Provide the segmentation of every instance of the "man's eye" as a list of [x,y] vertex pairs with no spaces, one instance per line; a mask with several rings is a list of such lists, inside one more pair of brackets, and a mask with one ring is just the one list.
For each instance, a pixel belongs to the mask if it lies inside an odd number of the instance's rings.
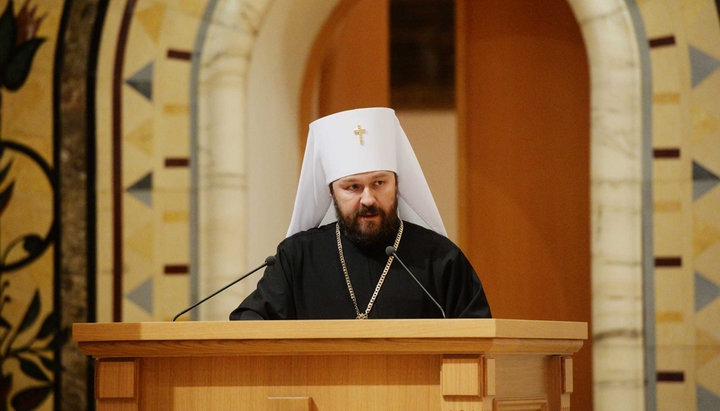
[[346,189],[350,191],[354,191],[359,187],[356,185],[351,185],[346,188]]
[[386,182],[382,180],[379,180],[375,182],[375,185],[378,186],[382,185]]

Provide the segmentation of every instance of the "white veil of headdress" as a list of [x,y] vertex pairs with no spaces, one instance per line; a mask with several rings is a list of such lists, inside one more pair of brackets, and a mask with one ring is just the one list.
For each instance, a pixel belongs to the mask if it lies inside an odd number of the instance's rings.
[[372,171],[385,170],[396,172],[398,179],[398,213],[401,218],[447,236],[444,225],[418,161],[393,109],[387,108],[366,108],[339,112],[311,122],[291,223],[287,233],[288,237],[298,232],[317,227],[333,205],[328,190],[329,183],[346,176]]

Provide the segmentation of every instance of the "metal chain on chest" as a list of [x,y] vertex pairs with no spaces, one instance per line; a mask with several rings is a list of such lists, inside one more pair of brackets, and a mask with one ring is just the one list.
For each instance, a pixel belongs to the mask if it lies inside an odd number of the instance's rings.
[[[344,257],[340,232],[339,223],[336,223],[336,234],[338,251],[347,286],[356,312],[356,319],[367,319],[376,298],[381,288],[385,278],[394,259],[394,255],[389,257],[384,269],[372,296],[364,313],[360,312],[351,282]],[[394,243],[394,247],[397,251],[403,230],[403,223],[400,219],[400,226]]]

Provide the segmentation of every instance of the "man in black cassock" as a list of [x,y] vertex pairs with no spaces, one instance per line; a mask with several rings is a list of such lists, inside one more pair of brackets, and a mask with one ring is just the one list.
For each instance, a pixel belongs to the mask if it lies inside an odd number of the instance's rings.
[[[413,152],[392,110],[376,108],[346,111],[323,118],[311,124],[292,222],[286,239],[278,246],[275,264],[267,268],[256,289],[229,315],[232,320],[279,319],[442,318],[442,312],[400,264],[386,254],[386,248],[393,245],[398,256],[443,309],[447,317],[484,318],[492,315],[478,276],[460,249],[447,238],[438,212]],[[337,221],[318,227],[331,198]],[[398,215],[399,204],[402,215],[415,222],[401,220]],[[319,187],[324,187],[326,202],[322,197]]]

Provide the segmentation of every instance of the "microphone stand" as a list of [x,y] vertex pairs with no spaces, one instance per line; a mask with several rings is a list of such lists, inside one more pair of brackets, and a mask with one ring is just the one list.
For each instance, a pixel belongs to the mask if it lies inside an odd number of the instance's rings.
[[395,248],[392,246],[388,246],[385,250],[386,255],[390,256],[394,256],[396,259],[402,266],[411,277],[437,307],[440,311],[444,319],[447,318],[445,312],[441,306],[425,288],[402,261],[397,254]]
[[264,263],[251,271],[216,291],[212,294],[189,307],[177,314],[172,320],[172,322],[175,322],[177,318],[198,306],[216,295],[252,274],[266,266],[271,266],[275,263],[276,257],[274,256],[270,256],[266,258]]

